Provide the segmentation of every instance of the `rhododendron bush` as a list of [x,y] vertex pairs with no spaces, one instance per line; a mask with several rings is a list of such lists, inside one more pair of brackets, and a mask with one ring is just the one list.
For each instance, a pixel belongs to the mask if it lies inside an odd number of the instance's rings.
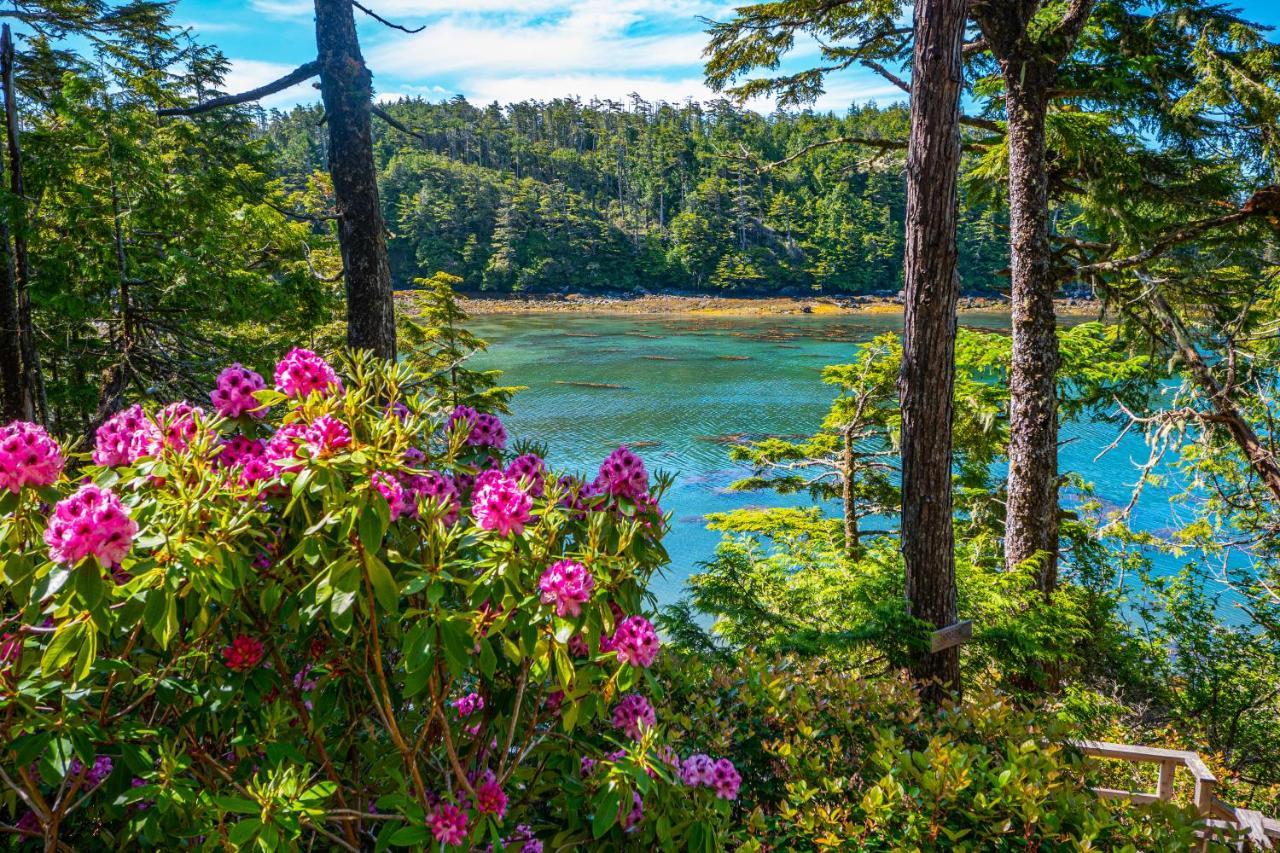
[[411,370],[354,358],[337,370],[314,353],[295,349],[267,377],[239,364],[225,369],[207,400],[128,408],[101,425],[91,446],[58,443],[33,424],[11,424],[0,431],[0,539],[5,600],[0,656],[4,754],[0,822],[21,839],[49,838],[72,848],[137,845],[341,849],[470,847],[531,851],[574,846],[710,849],[727,817],[740,780],[729,756],[707,755],[664,739],[663,688],[649,669],[663,651],[645,611],[645,583],[665,559],[660,491],[637,456],[620,447],[584,478],[553,473],[527,436],[513,436],[495,415],[443,404]]

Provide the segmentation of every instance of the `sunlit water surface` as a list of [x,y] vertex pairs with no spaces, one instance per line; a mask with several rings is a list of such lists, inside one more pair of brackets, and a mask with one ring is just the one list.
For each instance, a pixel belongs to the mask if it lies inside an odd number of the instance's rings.
[[[712,556],[720,535],[706,529],[706,515],[748,506],[792,506],[807,502],[807,496],[730,492],[728,486],[747,472],[728,458],[727,436],[767,434],[793,436],[814,432],[829,407],[835,389],[820,380],[822,366],[849,361],[861,343],[885,331],[901,331],[900,314],[771,317],[611,316],[568,314],[476,317],[470,327],[491,345],[471,366],[504,370],[504,384],[529,386],[513,400],[513,415],[505,419],[512,437],[545,443],[552,469],[593,474],[601,458],[620,443],[632,445],[651,469],[673,473],[676,482],[662,503],[672,514],[672,530],[665,540],[673,562],[651,587],[662,604],[681,598],[684,579]],[[1127,504],[1147,449],[1140,438],[1130,435],[1100,461],[1093,458],[1116,437],[1117,427],[1107,423],[1065,424],[1060,467],[1083,474],[1107,505]],[[1165,488],[1146,488],[1132,519],[1138,528],[1161,532],[1175,525],[1189,510],[1169,502],[1180,490],[1173,480]],[[1008,329],[1008,314],[965,314],[961,323],[978,328]]]

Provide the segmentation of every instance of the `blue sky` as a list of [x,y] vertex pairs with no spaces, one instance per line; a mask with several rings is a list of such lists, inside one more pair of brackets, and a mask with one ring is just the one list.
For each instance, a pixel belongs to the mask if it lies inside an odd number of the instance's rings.
[[[364,0],[365,5],[397,23],[426,28],[414,36],[389,29],[357,12],[364,52],[374,73],[379,97],[411,95],[437,100],[461,94],[476,104],[573,95],[623,100],[633,91],[650,100],[708,99],[713,96],[702,81],[700,55],[706,39],[699,16],[722,20],[731,14],[733,4],[711,0]],[[219,45],[234,65],[225,87],[234,93],[278,78],[315,55],[311,0],[178,0],[175,20],[197,32],[203,42]],[[855,102],[897,100],[900,92],[870,71],[852,71],[832,80],[817,108],[842,111]],[[1280,0],[1236,0],[1252,19],[1280,28]],[[263,101],[267,107],[284,107],[318,98],[308,82]]]

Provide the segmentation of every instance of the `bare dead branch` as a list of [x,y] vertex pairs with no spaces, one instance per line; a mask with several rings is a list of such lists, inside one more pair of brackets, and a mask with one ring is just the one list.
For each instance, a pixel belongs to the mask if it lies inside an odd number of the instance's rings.
[[159,117],[179,116],[191,116],[230,106],[257,100],[288,88],[317,75],[320,70],[319,60],[314,60],[297,68],[288,74],[259,88],[238,94],[218,97],[192,106],[166,108],[156,111]]
[[411,34],[419,33],[425,29],[425,25],[414,28],[409,28],[402,25],[396,24],[382,17],[356,0],[352,0],[353,6],[372,18],[385,26]]

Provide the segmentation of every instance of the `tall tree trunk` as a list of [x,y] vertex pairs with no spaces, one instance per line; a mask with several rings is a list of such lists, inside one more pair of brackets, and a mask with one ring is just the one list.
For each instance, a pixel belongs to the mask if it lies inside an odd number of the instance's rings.
[[[957,179],[960,159],[959,100],[962,80],[961,53],[966,17],[966,0],[918,0],[915,6],[907,178],[904,347],[899,387],[902,413],[902,545],[906,574],[906,592],[910,614],[940,629],[957,621],[952,509],[952,422],[956,312],[959,287],[957,268]],[[912,664],[912,676],[921,683],[924,701],[936,704],[949,692],[960,693],[958,647],[937,652],[921,651]]]
[[347,299],[347,342],[351,348],[369,350],[382,359],[396,358],[395,316],[384,223],[381,212],[372,147],[371,114],[372,78],[360,51],[351,0],[315,0],[317,49],[320,66],[321,93],[329,132],[329,169],[333,180]]
[[1010,405],[1009,463],[1005,545],[1006,568],[1012,569],[1031,559],[1037,559],[1037,586],[1047,599],[1056,586],[1059,530],[1058,471],[1058,433],[1056,379],[1059,357],[1053,299],[1057,281],[1052,269],[1048,230],[1048,203],[1045,131],[1049,82],[1038,64],[1029,62],[1005,65],[1009,181],[1012,299],[1012,361],[1009,379]]
[[[0,226],[0,310],[0,415],[5,420],[47,420],[29,300],[29,268],[26,252],[25,197],[22,177],[13,74],[14,56],[11,29],[6,23],[0,33],[0,82],[3,86],[8,164],[10,176],[11,207]],[[4,169],[0,165],[0,179]]]

